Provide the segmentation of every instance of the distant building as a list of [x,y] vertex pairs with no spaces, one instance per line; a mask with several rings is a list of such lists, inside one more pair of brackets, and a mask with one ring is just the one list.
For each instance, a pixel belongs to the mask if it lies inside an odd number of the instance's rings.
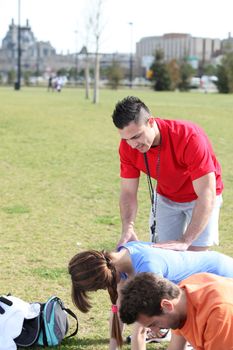
[[[21,41],[20,39],[21,51],[21,65],[23,70],[37,71],[41,68],[40,65],[43,65],[44,60],[45,60],[49,57],[54,57],[56,54],[56,52],[49,42],[37,42],[27,19],[26,25],[21,27],[20,33]],[[4,71],[12,70],[16,69],[17,64],[18,50],[18,26],[14,24],[13,19],[12,22],[9,26],[9,29],[5,37],[2,42],[2,48],[0,52],[0,58],[2,57],[5,62],[4,67]]]
[[229,31],[228,36],[228,38],[223,40],[222,43],[222,49],[223,53],[232,52],[233,50],[233,37],[231,37],[231,33]]
[[[85,68],[85,62],[86,58],[85,55],[77,53],[67,54],[57,54],[50,42],[37,41],[32,31],[28,19],[25,26],[21,26],[20,38],[21,37],[20,43],[21,49],[21,67],[22,71],[30,71],[35,74],[55,73],[60,69],[64,68],[68,70],[75,67],[79,72]],[[2,46],[0,49],[0,72],[6,73],[12,70],[17,71],[18,47],[18,25],[15,25],[13,19],[2,42]],[[111,66],[114,60],[115,61],[119,62],[122,67],[125,74],[129,74],[129,68],[130,54],[113,53],[111,54],[100,54],[100,67],[105,69]],[[94,53],[88,53],[90,69],[94,67]]]
[[107,68],[111,66],[113,62],[118,62],[121,66],[123,69],[127,70],[129,69],[130,55],[131,54],[125,53],[119,53],[115,52],[117,53],[102,53],[100,58],[101,68]]
[[183,33],[169,33],[162,36],[145,37],[140,40],[136,45],[136,56],[139,66],[146,68],[144,63],[145,61],[149,62],[154,57],[156,50],[162,50],[164,54],[164,60],[168,62],[174,59],[180,60],[184,58],[192,58],[193,62],[195,61],[202,65],[206,63],[211,63],[212,58],[221,50],[221,39],[199,38],[193,37],[189,34]]
[[[72,67],[74,64],[74,55],[58,55],[53,47],[49,41],[45,42],[41,41],[37,41],[32,31],[28,19],[26,25],[20,27],[20,31],[21,61],[21,66],[23,71],[28,70],[37,73],[48,71],[48,72],[57,70],[65,66]],[[11,70],[16,70],[17,66],[18,48],[18,25],[15,25],[13,19],[6,34],[6,35],[2,41],[2,47],[0,50],[0,72],[7,72]]]
[[[170,33],[160,36],[143,37],[140,41],[136,43],[136,53],[133,57],[133,77],[145,76],[153,61],[156,50],[162,50],[164,54],[164,59],[168,62],[174,59],[180,60],[185,57],[194,68],[202,67],[207,63],[214,63],[219,62],[218,57],[224,53],[229,51],[233,51],[233,40],[229,32],[229,37],[225,40],[206,38],[197,38],[185,33]],[[82,53],[62,54],[57,54],[56,51],[49,41],[37,41],[27,20],[25,26],[21,26],[21,39],[20,43],[21,49],[21,64],[22,72],[30,70],[33,74],[40,75],[55,73],[60,69],[69,69],[74,68],[79,72],[84,71],[85,65],[86,55]],[[0,73],[6,74],[10,71],[17,71],[18,45],[18,26],[12,21],[2,42],[2,46],[0,49]],[[120,64],[126,77],[130,76],[130,53],[118,53],[106,54],[100,53],[100,66],[103,70],[111,66],[114,61]],[[88,53],[89,65],[92,70],[94,66],[94,53]]]

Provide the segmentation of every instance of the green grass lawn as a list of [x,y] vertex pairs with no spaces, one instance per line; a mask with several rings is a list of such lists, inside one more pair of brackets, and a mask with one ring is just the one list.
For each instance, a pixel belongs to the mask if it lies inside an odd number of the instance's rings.
[[[60,93],[47,93],[46,89],[38,88],[24,88],[20,91],[15,91],[11,88],[0,88],[0,136],[1,140],[0,163],[1,192],[0,213],[1,255],[1,273],[0,278],[1,294],[9,292],[27,301],[44,301],[53,293],[63,299],[66,305],[75,310],[70,298],[70,285],[67,267],[69,259],[78,251],[91,248],[98,249],[114,249],[118,240],[121,228],[118,209],[119,177],[118,145],[119,137],[112,123],[111,114],[115,104],[120,99],[131,94],[138,96],[150,107],[154,116],[192,120],[202,126],[210,137],[223,169],[224,189],[224,202],[221,213],[220,232],[221,243],[217,250],[233,256],[232,232],[233,164],[232,160],[233,140],[233,95],[187,93],[161,93],[143,90],[101,90],[100,95],[100,102],[97,106],[84,99],[84,90],[65,89]],[[80,322],[80,329],[77,339],[66,340],[59,349],[78,350],[108,349],[108,322],[110,303],[107,292],[97,292],[93,297],[93,309],[86,315],[76,312]],[[148,227],[149,197],[146,178],[142,176],[139,197],[139,209],[136,228],[139,236],[142,240],[148,240]],[[164,349],[159,345],[149,345],[148,349]],[[126,335],[131,331],[127,328]]]

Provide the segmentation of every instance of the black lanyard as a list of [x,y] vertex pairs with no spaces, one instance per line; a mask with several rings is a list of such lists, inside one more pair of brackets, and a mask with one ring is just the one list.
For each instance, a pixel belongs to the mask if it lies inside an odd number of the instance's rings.
[[161,145],[159,145],[156,165],[157,183],[156,189],[155,193],[154,190],[151,179],[150,171],[147,154],[145,153],[143,154],[146,167],[147,175],[147,179],[150,197],[151,203],[152,212],[153,216],[153,222],[150,228],[151,232],[151,236],[152,236],[151,240],[152,242],[156,242],[158,234],[157,235],[156,228],[156,220],[157,200],[157,190],[159,177],[160,171],[160,159]]
[[147,175],[147,179],[149,191],[150,198],[151,200],[151,204],[153,208],[154,204],[154,190],[151,179],[149,165],[148,160],[147,153],[145,153],[143,154],[146,167]]

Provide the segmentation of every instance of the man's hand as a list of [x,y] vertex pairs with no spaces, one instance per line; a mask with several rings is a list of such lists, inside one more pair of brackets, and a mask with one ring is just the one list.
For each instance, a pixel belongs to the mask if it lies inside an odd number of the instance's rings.
[[123,232],[120,239],[117,245],[117,247],[118,247],[125,244],[126,243],[132,241],[138,241],[138,239],[137,234],[133,231],[135,230],[131,230],[127,232],[123,234]]

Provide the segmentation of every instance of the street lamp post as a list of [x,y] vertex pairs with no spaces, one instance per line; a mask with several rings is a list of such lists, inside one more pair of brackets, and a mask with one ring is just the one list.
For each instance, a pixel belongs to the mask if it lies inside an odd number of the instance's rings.
[[133,78],[133,22],[129,22],[130,28],[130,51],[129,68],[129,81],[130,85],[129,83],[130,88],[132,88]]
[[20,90],[21,84],[21,33],[20,16],[20,0],[18,0],[18,31],[17,42],[18,46],[17,63],[17,82],[15,84],[15,90]]
[[78,39],[78,32],[79,31],[75,30],[75,84],[77,87],[78,79],[78,47],[77,43]]

